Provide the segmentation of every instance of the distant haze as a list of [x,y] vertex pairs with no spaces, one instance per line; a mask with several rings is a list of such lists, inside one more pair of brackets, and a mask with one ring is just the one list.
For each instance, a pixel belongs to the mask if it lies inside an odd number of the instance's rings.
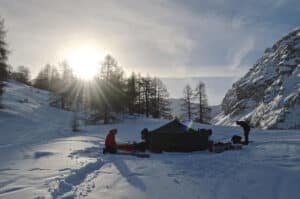
[[200,81],[204,82],[206,86],[206,90],[208,98],[209,105],[219,105],[228,89],[230,89],[232,85],[237,79],[237,77],[190,77],[188,78],[161,78],[168,90],[171,98],[182,98],[183,96],[183,89],[188,83],[193,88],[195,88],[199,81]]

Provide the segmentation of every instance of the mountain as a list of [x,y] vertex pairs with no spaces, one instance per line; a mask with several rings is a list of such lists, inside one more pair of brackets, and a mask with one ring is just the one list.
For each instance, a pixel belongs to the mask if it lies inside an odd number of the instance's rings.
[[267,129],[291,129],[300,128],[300,41],[300,27],[299,27],[276,42],[272,47],[265,50],[264,54],[249,71],[245,76],[233,84],[232,88],[227,92],[222,102],[223,113],[218,115],[215,119],[218,124],[231,125],[237,120],[243,119],[249,121],[252,126]]
[[[222,112],[222,106],[220,105],[212,105],[211,107],[210,105],[211,111],[211,118],[213,119],[214,118]],[[214,125],[214,120],[212,122]]]

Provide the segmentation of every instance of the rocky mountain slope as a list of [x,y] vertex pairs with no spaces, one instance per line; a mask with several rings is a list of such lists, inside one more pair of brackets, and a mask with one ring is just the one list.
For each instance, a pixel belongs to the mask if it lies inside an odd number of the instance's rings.
[[222,102],[223,113],[218,115],[215,119],[218,124],[222,124],[229,125],[233,124],[236,120],[241,119],[248,120],[252,126],[261,128],[288,129],[300,128],[300,27],[285,36],[274,44],[271,48],[267,48],[262,56],[244,77],[237,81],[227,93]]

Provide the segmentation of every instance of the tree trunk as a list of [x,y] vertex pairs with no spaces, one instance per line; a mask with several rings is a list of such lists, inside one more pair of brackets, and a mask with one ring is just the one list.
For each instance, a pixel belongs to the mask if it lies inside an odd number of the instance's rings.
[[191,120],[191,104],[189,103],[191,103],[189,98],[188,100],[188,119]]
[[146,90],[146,97],[145,95],[146,99],[146,116],[148,119],[149,115],[149,101],[148,90]]
[[108,110],[109,112],[108,107],[109,106],[105,105],[104,110],[104,124],[108,124],[109,122],[109,115]]
[[63,96],[61,98],[61,109],[63,109],[64,111],[65,107],[65,100]]
[[203,111],[202,108],[203,110],[202,103],[202,96],[200,92],[199,97],[199,122],[202,123],[203,123]]

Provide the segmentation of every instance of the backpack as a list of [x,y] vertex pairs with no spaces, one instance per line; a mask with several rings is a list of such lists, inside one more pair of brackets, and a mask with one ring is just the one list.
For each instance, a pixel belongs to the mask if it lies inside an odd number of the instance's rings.
[[242,137],[237,135],[233,135],[235,136],[232,136],[231,140],[233,144],[240,144],[242,139]]

